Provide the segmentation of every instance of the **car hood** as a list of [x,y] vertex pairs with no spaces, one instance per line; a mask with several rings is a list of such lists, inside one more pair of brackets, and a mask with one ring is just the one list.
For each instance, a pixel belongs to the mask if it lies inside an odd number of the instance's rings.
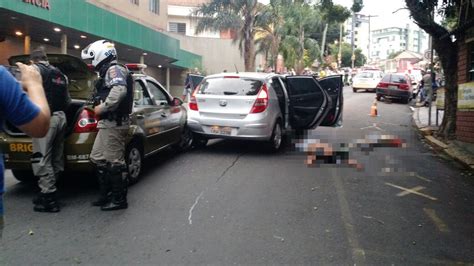
[[[74,99],[89,99],[93,89],[94,83],[97,78],[97,74],[95,72],[91,71],[87,64],[80,59],[74,56],[65,54],[47,54],[49,62],[54,66],[58,68],[67,76],[69,80],[69,84],[68,88],[71,96]],[[16,62],[29,63],[29,55],[16,55],[18,56],[13,56],[8,59],[10,65],[14,65]]]

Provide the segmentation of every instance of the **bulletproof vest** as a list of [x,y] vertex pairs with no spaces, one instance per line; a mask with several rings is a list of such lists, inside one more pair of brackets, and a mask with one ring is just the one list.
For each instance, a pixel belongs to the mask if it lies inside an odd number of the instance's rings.
[[[101,115],[102,118],[110,120],[115,120],[118,126],[121,126],[123,120],[129,116],[132,112],[133,104],[133,78],[131,73],[126,66],[114,63],[111,63],[107,68],[107,69],[114,65],[119,65],[126,69],[127,69],[127,74],[126,78],[127,90],[126,95],[119,104],[116,110],[102,114]],[[108,96],[112,88],[105,85],[104,77],[101,76],[95,85],[96,89],[96,96],[98,96],[103,103]]]
[[67,77],[57,68],[51,65],[47,65],[42,63],[37,63],[36,65],[39,69],[42,77],[45,94],[51,113],[58,111],[63,111],[65,112],[71,101],[71,98],[68,89],[68,84]]

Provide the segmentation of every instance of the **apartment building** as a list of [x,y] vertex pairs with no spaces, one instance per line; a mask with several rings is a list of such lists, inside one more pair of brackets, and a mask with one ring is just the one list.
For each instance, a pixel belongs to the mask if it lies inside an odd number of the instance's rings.
[[379,60],[383,60],[388,58],[390,54],[400,51],[411,51],[420,54],[424,54],[428,48],[428,35],[418,27],[414,28],[407,24],[406,27],[392,27],[384,28],[372,31],[371,44],[371,58]]

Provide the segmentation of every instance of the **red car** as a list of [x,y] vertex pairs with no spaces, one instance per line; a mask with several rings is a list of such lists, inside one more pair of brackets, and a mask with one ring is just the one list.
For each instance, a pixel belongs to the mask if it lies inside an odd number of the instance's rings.
[[376,88],[376,98],[378,102],[382,98],[393,98],[400,99],[404,103],[408,104],[411,99],[412,99],[413,95],[413,82],[409,75],[402,73],[390,73],[385,75],[379,83]]

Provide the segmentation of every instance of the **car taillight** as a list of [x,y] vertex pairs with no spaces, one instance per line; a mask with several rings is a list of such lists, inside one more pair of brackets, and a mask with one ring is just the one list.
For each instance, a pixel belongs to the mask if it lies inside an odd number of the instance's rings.
[[265,83],[263,85],[251,110],[250,113],[260,113],[266,110],[266,109],[268,105],[268,90]]
[[399,84],[399,89],[404,90],[409,90],[409,85],[407,84]]
[[93,111],[89,109],[83,109],[80,114],[74,128],[74,133],[81,133],[96,132],[98,131],[97,126],[98,121],[96,117],[95,116]]
[[381,82],[376,86],[379,88],[387,88],[388,87],[388,83]]
[[195,95],[196,95],[196,94],[199,89],[199,85],[193,92],[190,99],[189,105],[189,109],[194,111],[198,111],[199,110],[198,107]]

